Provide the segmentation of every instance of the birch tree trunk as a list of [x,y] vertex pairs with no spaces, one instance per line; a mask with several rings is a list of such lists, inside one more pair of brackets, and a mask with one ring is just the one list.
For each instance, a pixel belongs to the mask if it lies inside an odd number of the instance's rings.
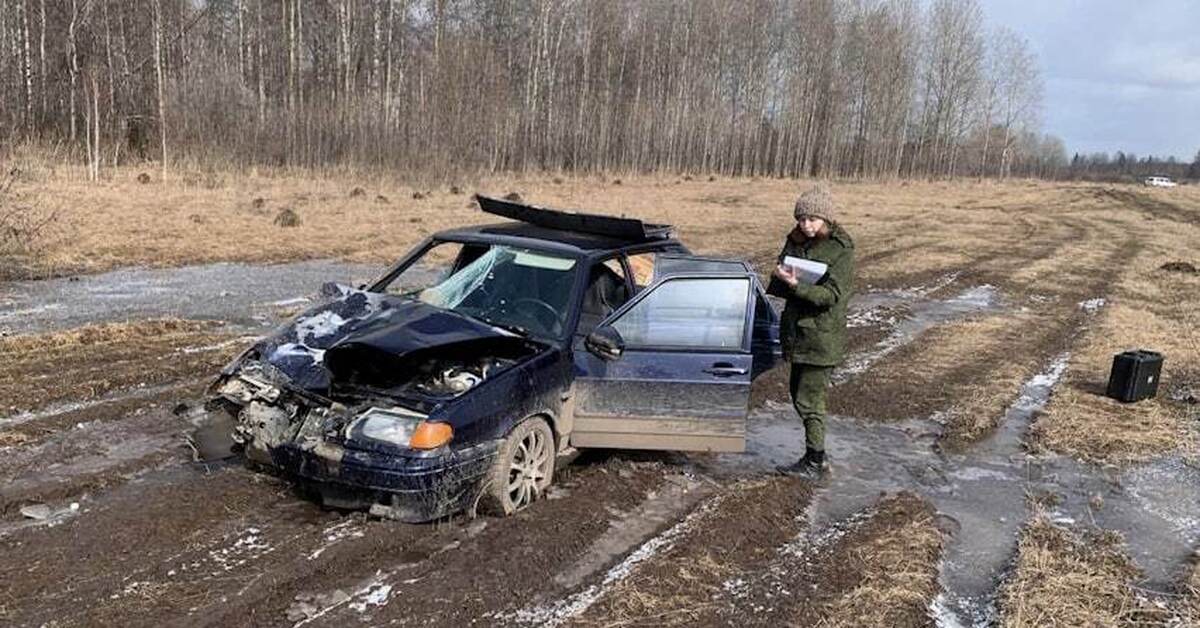
[[23,69],[25,93],[24,114],[24,123],[27,137],[31,137],[34,125],[33,110],[33,86],[28,13],[25,0],[19,0],[18,11],[21,17],[20,22],[23,46]]
[[47,96],[48,88],[47,83],[46,48],[46,31],[47,27],[46,12],[46,0],[40,0],[39,60],[39,76],[40,97],[39,124],[45,124],[46,118],[48,111]]
[[162,0],[152,0],[153,10],[154,58],[157,92],[158,116],[160,135],[160,150],[161,179],[165,181],[168,169],[168,154],[167,150],[168,142],[167,138],[168,130],[166,115],[162,42],[163,35]]

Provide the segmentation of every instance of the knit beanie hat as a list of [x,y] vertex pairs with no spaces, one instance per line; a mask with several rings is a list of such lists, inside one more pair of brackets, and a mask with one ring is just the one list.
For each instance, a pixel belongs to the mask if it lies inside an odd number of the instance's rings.
[[831,223],[837,222],[838,213],[832,196],[827,187],[819,184],[814,186],[799,197],[795,204],[794,215],[797,222],[803,216],[814,216],[819,217]]

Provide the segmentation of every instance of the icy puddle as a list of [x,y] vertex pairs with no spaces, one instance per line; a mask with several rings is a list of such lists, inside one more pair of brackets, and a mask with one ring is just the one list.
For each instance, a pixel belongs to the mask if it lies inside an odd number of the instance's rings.
[[[1062,499],[1054,514],[1058,519],[1118,531],[1124,534],[1132,555],[1147,576],[1146,588],[1165,590],[1200,540],[1200,471],[1173,457],[1120,473],[1054,456],[1031,456],[1024,451],[1022,443],[1033,416],[1042,408],[1064,372],[1068,355],[1059,355],[1023,385],[1018,400],[1008,409],[1004,421],[993,434],[963,453],[944,453],[935,447],[942,428],[935,418],[882,424],[845,417],[830,417],[830,449],[834,470],[815,497],[811,508],[812,534],[816,535],[876,503],[881,492],[913,491],[932,501],[942,518],[939,526],[951,533],[945,551],[940,579],[945,591],[930,612],[941,626],[981,626],[993,623],[995,590],[1014,555],[1018,533],[1029,515],[1027,494],[1049,492]],[[771,472],[775,465],[793,461],[804,449],[803,429],[790,406],[774,403],[751,415],[748,430],[747,454],[723,456],[704,464],[715,472],[734,474]]]

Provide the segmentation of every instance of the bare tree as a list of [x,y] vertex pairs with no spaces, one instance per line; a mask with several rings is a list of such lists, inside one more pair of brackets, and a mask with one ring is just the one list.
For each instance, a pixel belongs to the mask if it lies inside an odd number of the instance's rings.
[[1014,144],[1017,134],[1037,127],[1039,108],[1042,97],[1042,86],[1036,60],[1026,41],[1017,34],[1007,30],[1001,30],[994,43],[995,53],[1000,60],[995,69],[999,77],[997,95],[1000,125],[1003,131],[1001,146],[1001,156],[998,175],[1005,178],[1010,175],[1014,157]]
[[168,166],[167,139],[168,128],[166,114],[162,42],[163,36],[163,23],[162,0],[152,0],[153,13],[154,61],[157,90],[158,116],[161,154],[160,155],[161,178],[165,180]]

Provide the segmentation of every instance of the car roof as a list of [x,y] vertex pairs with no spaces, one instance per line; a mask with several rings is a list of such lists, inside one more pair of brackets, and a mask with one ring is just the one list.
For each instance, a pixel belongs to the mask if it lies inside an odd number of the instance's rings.
[[650,240],[621,238],[591,233],[551,228],[516,221],[510,222],[478,225],[442,231],[432,235],[436,239],[458,241],[495,242],[552,250],[579,256],[593,257],[629,249],[658,250],[683,247],[676,238],[669,238]]

